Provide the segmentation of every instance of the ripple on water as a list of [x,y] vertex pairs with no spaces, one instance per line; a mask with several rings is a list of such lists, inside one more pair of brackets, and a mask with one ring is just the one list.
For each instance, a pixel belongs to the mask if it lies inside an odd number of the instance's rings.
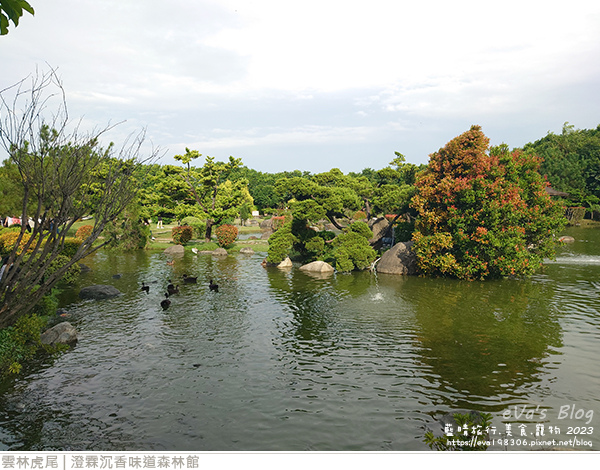
[[[0,445],[10,449],[135,450],[326,450],[428,450],[422,442],[423,432],[443,414],[460,408],[492,412],[500,424],[502,412],[508,405],[541,404],[551,417],[566,399],[590,408],[598,405],[599,369],[595,361],[600,328],[594,285],[589,280],[595,272],[593,264],[556,264],[530,280],[470,283],[356,273],[316,279],[296,270],[285,272],[261,268],[262,256],[216,259],[209,256],[185,256],[169,268],[160,254],[137,255],[127,261],[100,255],[85,282],[111,282],[114,269],[124,273],[116,282],[125,295],[103,302],[76,302],[67,307],[82,337],[74,349],[55,360],[41,364],[4,393],[0,411]],[[159,307],[167,279],[179,279],[187,271],[207,282],[182,286],[166,312]],[[213,278],[222,286],[218,294],[208,291],[207,280]],[[142,279],[152,286],[148,295],[139,291]]]

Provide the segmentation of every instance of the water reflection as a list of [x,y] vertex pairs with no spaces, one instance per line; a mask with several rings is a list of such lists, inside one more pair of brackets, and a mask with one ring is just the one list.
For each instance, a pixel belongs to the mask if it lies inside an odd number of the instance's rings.
[[422,361],[430,366],[441,379],[446,392],[445,399],[447,405],[491,411],[501,410],[509,399],[519,396],[524,385],[540,381],[544,361],[549,355],[556,354],[562,345],[560,315],[548,300],[554,297],[553,285],[519,280],[508,280],[480,283],[465,283],[457,281],[429,280],[423,284],[419,295],[414,296],[416,319],[419,329],[418,341],[422,346]]
[[[218,257],[185,255],[169,265],[160,253],[100,254],[85,261],[93,270],[81,277],[81,285],[104,283],[117,286],[124,295],[102,302],[80,301],[75,294],[65,296],[69,313],[82,338],[75,348],[54,361],[47,358],[0,391],[0,449],[157,450],[428,450],[422,441],[423,429],[437,414],[463,408],[499,413],[509,406],[540,404],[554,413],[567,401],[589,409],[597,407],[600,373],[596,359],[600,328],[596,290],[591,280],[600,273],[596,265],[553,263],[531,279],[476,283],[360,273],[314,277],[299,270],[262,269],[260,263],[264,255]],[[168,279],[180,284],[180,292],[166,312],[159,307]],[[198,277],[198,284],[183,285],[183,273]],[[577,256],[577,246],[569,246],[559,256]],[[208,291],[210,278],[221,286],[219,293]],[[143,280],[151,286],[148,294],[139,290]]]

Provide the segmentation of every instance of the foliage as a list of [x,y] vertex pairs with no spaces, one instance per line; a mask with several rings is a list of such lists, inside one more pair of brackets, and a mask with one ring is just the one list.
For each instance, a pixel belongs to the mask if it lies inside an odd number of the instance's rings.
[[365,212],[361,210],[362,211],[358,211],[353,215],[353,219],[356,220],[363,220],[367,218],[367,216]]
[[[443,451],[485,451],[489,447],[486,443],[489,439],[489,428],[492,422],[492,415],[488,413],[474,414],[476,413],[468,413],[464,414],[456,413],[452,415],[456,424],[456,434],[453,425],[452,433],[448,432],[439,437],[435,437],[432,431],[426,431],[424,441],[432,450]],[[457,444],[457,442],[470,443],[466,445]],[[474,442],[476,445],[469,445]]]
[[73,257],[76,253],[82,243],[82,240],[76,237],[66,237],[63,242],[63,246],[61,252],[59,256],[65,256],[69,258]]
[[14,325],[0,330],[0,375],[5,376],[19,373],[22,367],[22,363],[27,360],[32,358],[41,347],[40,338],[41,333],[46,324],[46,320],[36,315],[27,315],[19,318]]
[[580,224],[584,217],[586,211],[585,207],[568,207],[566,211],[566,216],[569,225],[576,225]]
[[525,145],[524,150],[534,152],[543,159],[540,170],[543,175],[547,175],[548,180],[554,189],[568,193],[568,205],[590,207],[594,199],[600,198],[600,125],[595,129],[577,130],[565,121],[561,135],[551,133],[535,142]]
[[[73,264],[68,267],[66,272],[60,277],[59,282],[72,285],[76,283],[80,274],[81,270],[79,264]],[[46,275],[50,276],[61,269],[68,264],[73,255],[67,254],[61,254],[55,258],[46,271]]]
[[251,211],[248,203],[244,203],[240,208],[239,213],[240,221],[243,226],[246,222],[251,216]]
[[238,234],[238,230],[235,226],[228,224],[223,224],[218,227],[215,231],[218,243],[220,247],[226,248],[230,246],[234,243],[237,238]]
[[271,263],[277,264],[283,261],[288,255],[289,251],[297,240],[297,237],[292,232],[292,220],[286,223],[270,237],[268,241],[269,245],[267,261]]
[[177,244],[184,245],[193,238],[193,232],[194,230],[192,226],[187,225],[185,226],[176,226],[172,228],[172,235],[173,241]]
[[82,241],[86,240],[93,232],[93,228],[95,228],[91,225],[84,225],[80,227],[79,227],[77,231],[76,232],[75,237]]
[[19,255],[22,253],[24,248],[28,246],[28,243],[30,239],[30,235],[26,233],[21,236],[21,232],[19,228],[19,231],[14,230],[8,231],[3,231],[0,235],[0,256],[4,257],[8,255],[16,248],[15,252]]
[[215,162],[214,158],[207,156],[202,168],[192,168],[190,164],[193,160],[202,156],[198,151],[186,148],[186,153],[182,155],[175,155],[174,158],[187,166],[184,177],[196,203],[207,215],[205,240],[210,242],[213,226],[218,226],[228,219],[234,219],[239,213],[240,207],[245,204],[253,204],[252,198],[247,188],[247,180],[242,178],[233,181],[228,178],[241,166],[241,159],[230,157],[228,162]]
[[469,131],[452,140],[443,148],[431,155],[428,169],[419,175],[416,183],[417,193],[413,199],[413,205],[419,215],[413,236],[418,267],[422,274],[454,277],[467,280],[530,274],[539,268],[544,258],[553,257],[555,248],[553,235],[563,227],[565,221],[561,205],[551,200],[545,189],[546,183],[538,172],[540,163],[537,157],[521,151],[509,152],[506,146],[495,147],[487,154],[489,141],[478,126],[473,126]]
[[285,216],[272,216],[271,219],[271,227],[273,231],[277,231],[279,229],[284,225],[285,221]]
[[190,216],[183,218],[181,224],[185,226],[190,226],[193,228],[193,232],[194,238],[198,237],[202,237],[205,233],[206,225],[203,221],[196,217]]
[[140,209],[138,205],[133,202],[125,209],[120,220],[115,219],[107,225],[103,233],[104,236],[107,241],[106,246],[109,249],[127,251],[131,251],[143,249],[147,246],[151,236],[150,228],[139,215]]
[[334,260],[336,269],[341,272],[347,272],[355,270],[363,270],[369,267],[377,257],[377,253],[369,244],[369,239],[374,235],[365,222],[355,222],[348,227],[345,232],[337,236],[332,242],[333,250],[330,257]]
[[0,35],[4,35],[8,34],[9,21],[12,21],[15,27],[18,26],[20,18],[22,17],[25,11],[34,16],[34,9],[26,0],[0,0]]
[[[60,290],[54,287],[50,292],[43,296],[38,303],[37,303],[32,311],[33,314],[43,317],[49,317],[55,314],[58,308],[59,302],[58,295]],[[79,274],[79,268],[77,264],[77,271]]]

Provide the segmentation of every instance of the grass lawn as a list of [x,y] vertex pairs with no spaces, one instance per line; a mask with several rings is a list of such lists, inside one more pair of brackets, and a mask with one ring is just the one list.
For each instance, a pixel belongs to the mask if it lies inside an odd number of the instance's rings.
[[[151,225],[150,229],[154,239],[149,242],[147,249],[152,250],[163,250],[173,245],[172,232],[172,228],[176,226],[175,224],[166,225],[161,229],[157,229],[155,225]],[[259,239],[257,240],[237,240],[233,246],[227,250],[231,253],[239,252],[242,247],[250,247],[259,252],[268,252],[268,241]],[[207,243],[202,240],[192,240],[185,245],[186,251],[191,251],[191,248],[196,248],[201,251],[211,251],[219,247],[215,240]],[[81,226],[88,225],[94,225],[94,219],[76,221],[69,231],[68,236],[74,237],[76,232]],[[238,230],[240,234],[248,234],[253,233],[260,234],[261,230],[256,226],[237,226]]]

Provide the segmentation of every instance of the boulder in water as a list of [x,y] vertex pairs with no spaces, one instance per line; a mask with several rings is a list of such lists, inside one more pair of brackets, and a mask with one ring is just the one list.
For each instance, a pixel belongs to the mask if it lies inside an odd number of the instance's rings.
[[80,298],[85,300],[86,299],[100,300],[115,297],[121,295],[121,293],[118,289],[113,286],[109,285],[94,285],[85,287],[80,290],[79,295]]
[[169,255],[183,255],[185,251],[184,247],[181,245],[174,245],[165,249],[163,253]]
[[412,275],[416,274],[416,257],[412,250],[413,241],[397,243],[389,250],[384,253],[378,263],[376,268],[378,273],[404,275]]
[[324,273],[333,273],[334,269],[331,265],[323,261],[315,261],[302,266],[299,269],[303,271],[315,272]]
[[43,344],[54,346],[61,344],[71,345],[77,342],[77,330],[68,322],[62,322],[47,330],[41,335],[40,340]]

